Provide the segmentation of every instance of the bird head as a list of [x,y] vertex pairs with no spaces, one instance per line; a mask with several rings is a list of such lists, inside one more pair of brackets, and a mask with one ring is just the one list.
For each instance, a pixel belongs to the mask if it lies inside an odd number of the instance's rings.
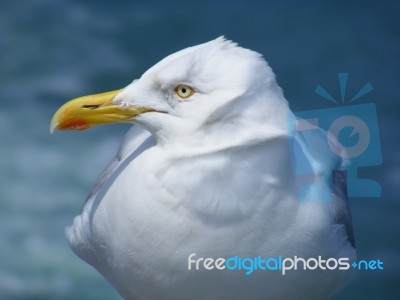
[[212,135],[215,128],[233,128],[236,133],[249,122],[263,122],[279,118],[277,111],[287,112],[287,104],[277,83],[271,69],[259,53],[238,46],[232,42],[221,37],[209,42],[182,50],[165,58],[145,72],[141,77],[122,89],[104,93],[76,98],[66,103],[55,113],[49,130],[82,130],[99,125],[113,123],[135,123],[143,126],[153,134],[158,141],[171,141],[179,137]]

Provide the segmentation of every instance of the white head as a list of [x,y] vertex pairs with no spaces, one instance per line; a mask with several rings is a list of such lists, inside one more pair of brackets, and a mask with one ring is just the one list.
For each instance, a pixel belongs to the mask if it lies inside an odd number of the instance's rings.
[[143,126],[150,131],[161,145],[183,142],[186,146],[207,143],[213,144],[224,143],[221,139],[221,131],[227,135],[235,135],[229,137],[230,143],[245,139],[257,138],[261,133],[257,128],[249,132],[249,126],[262,126],[264,133],[281,134],[285,131],[285,124],[289,109],[272,71],[260,54],[238,46],[232,42],[221,37],[209,42],[182,50],[165,58],[144,73],[140,79],[134,81],[123,90],[78,98],[64,105],[55,115],[52,122],[52,129],[85,129],[95,125],[114,122],[132,122]]

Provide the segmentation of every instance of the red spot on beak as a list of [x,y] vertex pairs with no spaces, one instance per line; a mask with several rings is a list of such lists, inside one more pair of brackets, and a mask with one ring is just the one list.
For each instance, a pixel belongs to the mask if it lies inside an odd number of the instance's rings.
[[62,130],[84,130],[89,128],[90,127],[88,123],[88,122],[83,119],[72,119],[74,120],[70,120],[66,121],[59,125],[59,128]]

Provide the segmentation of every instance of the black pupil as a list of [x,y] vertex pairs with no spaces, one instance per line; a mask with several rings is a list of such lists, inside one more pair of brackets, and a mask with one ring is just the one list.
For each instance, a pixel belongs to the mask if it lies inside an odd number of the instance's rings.
[[182,88],[182,93],[186,93],[186,88]]

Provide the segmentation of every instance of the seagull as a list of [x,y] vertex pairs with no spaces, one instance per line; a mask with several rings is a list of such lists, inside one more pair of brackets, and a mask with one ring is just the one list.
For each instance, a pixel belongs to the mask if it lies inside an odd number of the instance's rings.
[[[351,270],[304,269],[302,265],[283,274],[279,271],[260,267],[249,275],[238,268],[234,270],[209,265],[218,258],[316,258],[348,259],[351,263],[356,257],[354,237],[346,192],[344,159],[326,150],[328,134],[319,129],[311,136],[290,129],[294,117],[269,65],[259,53],[239,46],[223,37],[184,49],[164,58],[123,89],[74,99],[66,103],[54,114],[49,130],[84,130],[101,124],[120,123],[134,124],[125,136],[115,157],[100,176],[88,197],[81,213],[66,230],[68,241],[75,254],[92,266],[108,280],[124,299],[196,300],[201,299],[327,299],[342,289],[354,277]],[[300,196],[299,187],[305,179],[292,168],[297,160],[309,165],[314,179],[319,181],[318,188],[311,184]],[[293,156],[293,143],[298,146]],[[196,264],[187,263],[196,258]],[[331,199],[323,199],[327,193]]]

